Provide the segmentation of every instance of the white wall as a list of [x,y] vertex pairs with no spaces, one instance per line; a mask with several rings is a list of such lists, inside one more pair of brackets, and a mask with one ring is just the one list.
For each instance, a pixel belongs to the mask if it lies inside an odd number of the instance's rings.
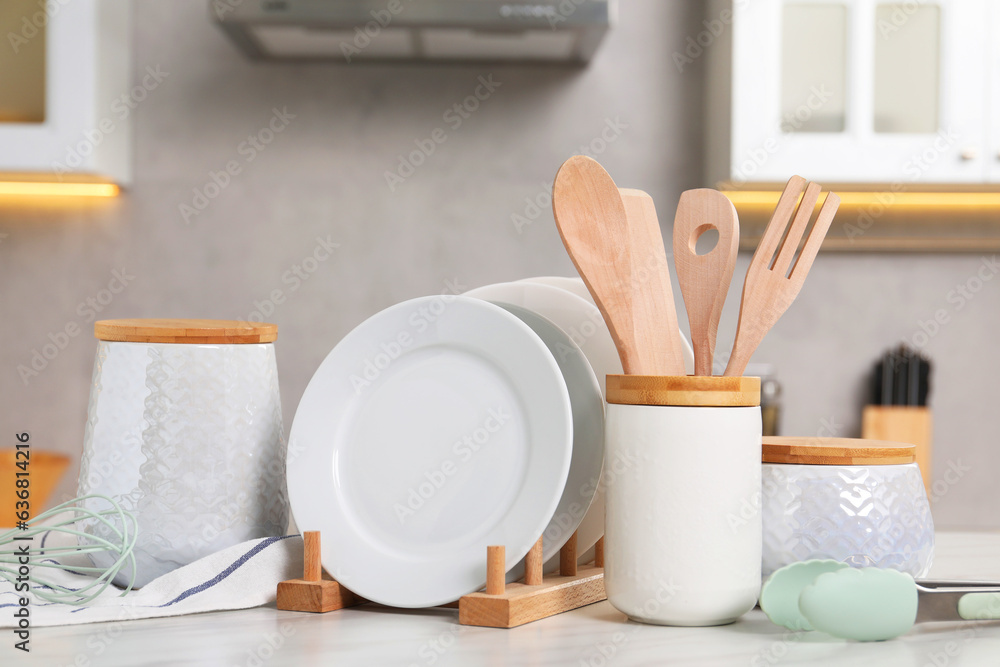
[[[368,315],[399,300],[447,289],[447,280],[470,286],[534,275],[572,273],[547,206],[519,233],[510,216],[533,213],[525,200],[542,195],[561,161],[600,136],[609,121],[624,127],[598,157],[622,186],[644,188],[655,197],[667,235],[679,192],[702,184],[702,62],[678,73],[670,55],[701,29],[700,2],[622,1],[621,22],[588,69],[398,65],[251,64],[209,23],[204,0],[136,0],[135,83],[148,65],[170,73],[135,111],[135,186],[119,200],[78,209],[0,203],[0,336],[0,434],[31,429],[36,447],[80,453],[94,348],[88,319],[76,305],[98,295],[118,268],[136,276],[100,317],[190,317],[245,318],[276,288],[288,297],[269,318],[280,325],[278,355],[287,425],[314,369],[337,340]],[[785,388],[785,433],[811,435],[832,423],[839,435],[857,435],[863,378],[885,346],[915,331],[940,308],[949,309],[953,319],[926,347],[935,362],[936,465],[942,472],[951,462],[971,468],[934,506],[939,525],[1000,525],[996,501],[987,500],[996,485],[999,417],[994,390],[1000,359],[995,343],[1000,317],[1000,281],[989,283],[960,311],[946,301],[949,290],[973,276],[982,259],[977,256],[822,255],[801,295],[754,359],[775,363]],[[448,136],[416,173],[390,193],[383,173],[439,126]],[[86,330],[25,386],[16,370],[71,321]],[[177,209],[232,159],[243,171],[188,225]],[[282,279],[286,271],[312,253],[318,235],[342,245],[298,290]],[[482,74],[502,84],[457,130],[449,127],[442,114],[474,91]],[[267,125],[276,107],[296,116],[251,163],[240,150],[241,142]],[[746,258],[742,257],[720,333],[720,351],[732,340]],[[75,492],[75,467],[59,490],[67,499]]]

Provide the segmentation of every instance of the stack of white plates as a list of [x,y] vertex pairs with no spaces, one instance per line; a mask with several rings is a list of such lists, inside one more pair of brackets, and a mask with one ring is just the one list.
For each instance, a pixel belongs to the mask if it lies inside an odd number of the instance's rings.
[[370,600],[397,607],[425,607],[449,602],[485,586],[487,545],[505,545],[509,578],[519,576],[521,559],[541,535],[548,569],[556,563],[558,551],[576,530],[579,550],[589,549],[603,535],[603,497],[598,492],[603,457],[604,377],[622,369],[606,326],[580,279],[540,278],[479,288],[461,296],[431,296],[400,303],[371,317],[344,338],[324,360],[305,391],[290,431],[287,486],[298,529],[322,531],[324,569],[353,592]]

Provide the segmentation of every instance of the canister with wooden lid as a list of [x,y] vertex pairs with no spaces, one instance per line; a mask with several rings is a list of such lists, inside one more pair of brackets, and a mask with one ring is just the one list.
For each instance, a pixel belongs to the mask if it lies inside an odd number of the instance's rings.
[[933,563],[934,527],[914,445],[876,440],[839,438],[768,437],[763,439],[762,460],[763,557],[762,568],[764,576],[790,563],[811,559],[833,559],[858,567],[874,566],[899,570],[917,577],[925,577]]
[[717,625],[731,622],[755,606],[761,585],[760,453],[761,443],[760,380],[754,377],[657,376],[609,375],[607,379],[606,447],[604,481],[606,497],[605,583],[609,601],[633,620],[654,624],[693,626]]
[[[250,539],[283,534],[289,518],[285,478],[285,450],[275,352],[277,325],[223,320],[101,320],[95,324],[95,336],[99,339],[94,368],[79,485],[79,495],[100,494],[111,497],[137,518],[136,586],[142,586],[161,575],[227,547]],[[110,527],[92,523],[84,528],[98,537]],[[127,582],[131,577],[130,566],[120,572],[116,581]],[[95,562],[101,568],[111,563]]]

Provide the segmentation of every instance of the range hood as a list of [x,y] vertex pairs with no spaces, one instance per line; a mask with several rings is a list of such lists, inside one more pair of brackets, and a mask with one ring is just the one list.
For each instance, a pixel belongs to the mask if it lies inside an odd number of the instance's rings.
[[217,24],[252,58],[272,60],[293,59],[319,59],[351,62],[371,60],[494,61],[528,61],[585,63],[592,57],[615,18],[616,0],[555,0],[528,3],[491,0],[249,0],[222,2],[210,0],[210,10]]

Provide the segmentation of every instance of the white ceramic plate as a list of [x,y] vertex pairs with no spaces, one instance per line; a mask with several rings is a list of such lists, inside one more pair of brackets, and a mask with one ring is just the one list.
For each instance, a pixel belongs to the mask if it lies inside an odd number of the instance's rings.
[[572,413],[567,389],[558,365],[540,338],[517,317],[497,306],[467,297],[431,296],[404,302],[376,314],[348,334],[325,359],[305,390],[290,432],[288,462],[289,499],[298,529],[322,531],[322,562],[327,571],[359,596],[394,607],[427,607],[452,601],[485,585],[487,545],[505,545],[507,570],[515,565],[543,532],[561,498],[570,463],[572,443]]
[[[604,484],[600,485],[587,513],[578,528],[578,548],[581,554],[579,563],[589,563],[594,557],[592,547],[604,533],[605,509]],[[583,299],[595,308],[593,298],[582,279],[578,277],[550,276],[540,276],[520,280],[519,283],[531,283],[556,287]],[[608,354],[603,350],[601,355],[590,359],[596,373],[603,391],[606,374],[622,373],[621,365],[615,348],[615,358],[617,365],[601,367]],[[693,349],[682,331],[681,335],[686,373],[690,374],[694,373],[694,362]],[[567,305],[578,306],[580,302],[567,298]],[[602,318],[601,325],[607,330]],[[611,340],[609,332],[606,340]]]
[[491,301],[506,303],[522,307],[541,315],[561,328],[580,347],[594,371],[604,396],[606,374],[622,374],[622,367],[614,342],[598,308],[592,303],[562,288],[528,281],[519,281],[489,285],[469,290],[465,295]]
[[[560,549],[579,526],[590,507],[600,482],[604,456],[604,403],[600,388],[593,370],[578,346],[555,324],[530,310],[509,304],[497,303],[511,312],[531,327],[545,343],[557,361],[567,385],[573,416],[573,451],[565,489],[554,514],[543,534],[543,554],[550,558]],[[517,566],[509,574],[509,580],[515,580],[523,574],[523,567]],[[554,558],[553,566],[558,564],[558,558]]]
[[582,279],[578,277],[548,276],[531,277],[516,282],[528,282],[547,285],[563,289],[583,298],[590,303],[596,305],[591,294]]
[[[605,375],[622,373],[622,368],[614,343],[597,307],[581,298],[561,288],[530,282],[513,282],[490,285],[470,290],[466,295],[522,307],[544,317],[562,329],[580,348],[589,362],[599,383],[603,396]],[[588,514],[593,513],[593,517],[584,516],[582,521],[576,521],[577,540],[578,550],[582,553],[594,545],[604,532],[603,493],[598,489],[599,496],[591,503]],[[555,545],[546,543],[543,547],[547,571],[555,565],[556,553],[562,544]],[[603,440],[603,429],[598,436]]]
[[[582,279],[578,277],[552,276],[541,276],[522,279],[516,282],[526,282],[551,286],[560,288],[584,299],[590,303],[596,305],[591,294]],[[694,360],[693,349],[687,337],[682,330],[681,334],[682,348],[684,359],[685,370],[687,374],[694,374]],[[682,308],[684,303],[675,299],[675,306]]]

